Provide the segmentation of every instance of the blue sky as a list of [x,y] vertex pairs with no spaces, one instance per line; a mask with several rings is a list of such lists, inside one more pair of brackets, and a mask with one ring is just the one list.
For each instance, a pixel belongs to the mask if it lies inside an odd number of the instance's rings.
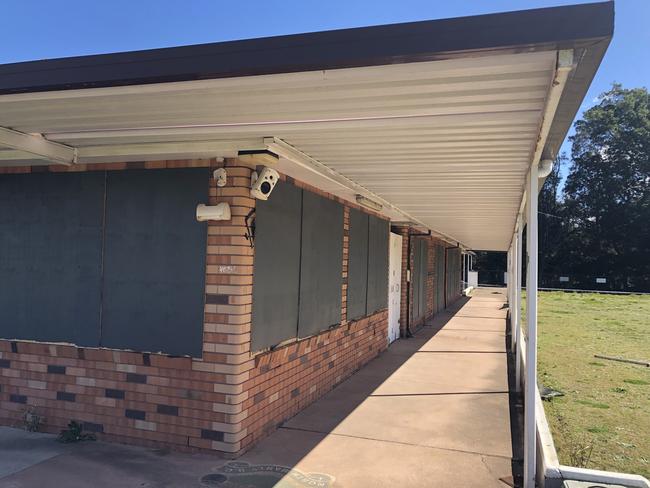
[[[323,1],[301,0],[249,0],[229,1],[207,0],[58,0],[1,0],[0,5],[0,63],[201,43],[391,23],[443,18],[587,2],[546,0],[459,0],[451,1],[417,0],[327,0]],[[594,104],[596,97],[616,81],[627,87],[648,86],[650,77],[650,0],[618,0],[616,4],[616,22],[614,39],[581,109],[585,109]],[[565,143],[564,149],[568,152],[569,146]]]

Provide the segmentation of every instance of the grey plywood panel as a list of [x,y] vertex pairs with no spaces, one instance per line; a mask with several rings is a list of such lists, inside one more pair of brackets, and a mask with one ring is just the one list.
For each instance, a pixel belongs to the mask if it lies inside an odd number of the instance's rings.
[[413,249],[413,267],[411,271],[411,292],[412,302],[411,306],[412,314],[412,319],[416,320],[420,318],[420,309],[421,287],[421,258],[420,239],[413,239],[412,243]]
[[255,224],[255,251],[253,289],[253,302],[252,349],[255,351],[275,345],[285,340],[296,337],[298,324],[298,306],[299,292],[302,190],[290,184],[279,181],[268,201],[257,201]]
[[99,341],[100,283],[103,199],[104,195],[104,172],[87,173],[44,173],[0,176],[0,337],[73,343],[84,346],[97,346]]
[[434,291],[436,299],[436,312],[444,310],[445,306],[445,251],[444,247],[440,245],[435,245],[435,278]]
[[366,314],[367,295],[368,287],[368,241],[369,223],[368,214],[356,209],[350,209],[348,265],[347,310],[347,320],[353,320],[362,317]]
[[343,206],[336,201],[305,191],[303,195],[303,206],[300,287],[300,291],[298,337],[306,337],[341,322],[341,304],[343,244]]
[[201,356],[205,284],[205,262],[207,239],[207,224],[195,220],[195,206],[208,200],[209,171],[205,168],[115,171],[107,174],[106,226],[101,346],[183,355]]
[[419,320],[426,314],[426,289],[428,246],[426,240],[419,238],[415,238],[413,242],[413,253],[414,257],[413,261],[412,278],[412,295],[413,299],[412,308],[413,320]]
[[387,308],[388,304],[388,294],[389,230],[389,222],[374,216],[369,216],[368,261],[368,296],[366,313],[370,314],[378,310]]
[[428,241],[423,238],[420,244],[421,248],[420,250],[421,254],[420,281],[421,285],[420,290],[420,305],[419,316],[422,317],[426,316],[427,304],[427,294],[428,260]]
[[460,249],[457,248],[447,249],[447,301],[453,300],[455,298],[460,294],[461,284],[461,268]]

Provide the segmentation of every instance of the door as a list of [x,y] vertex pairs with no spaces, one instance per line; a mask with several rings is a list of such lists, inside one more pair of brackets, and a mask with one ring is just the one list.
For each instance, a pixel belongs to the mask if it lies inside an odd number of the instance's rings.
[[400,323],[399,325],[400,313],[401,287],[401,269],[402,247],[402,236],[390,232],[389,249],[389,271],[388,324],[388,342],[390,343],[399,338]]

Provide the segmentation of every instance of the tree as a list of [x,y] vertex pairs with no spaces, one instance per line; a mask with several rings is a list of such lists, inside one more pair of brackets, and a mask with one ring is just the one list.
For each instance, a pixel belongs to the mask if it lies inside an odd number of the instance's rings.
[[557,286],[558,276],[567,274],[567,265],[564,255],[564,237],[567,231],[564,221],[564,209],[561,184],[562,180],[562,169],[566,164],[566,154],[561,154],[556,158],[552,171],[546,179],[538,196],[539,248],[539,262],[538,260],[540,282],[540,286]]
[[575,134],[569,139],[572,143],[572,160],[564,191],[564,208],[566,239],[562,247],[573,273],[585,276],[606,276],[614,289],[650,290],[650,145],[650,96],[646,88],[626,89],[615,83],[611,89],[600,96],[598,104],[588,109],[575,125]]

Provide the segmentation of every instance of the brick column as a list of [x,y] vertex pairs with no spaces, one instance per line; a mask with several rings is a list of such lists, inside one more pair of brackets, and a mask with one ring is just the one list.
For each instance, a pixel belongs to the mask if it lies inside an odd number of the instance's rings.
[[221,395],[223,401],[213,402],[213,412],[224,414],[222,420],[212,422],[212,430],[223,433],[223,440],[197,440],[196,446],[233,453],[240,450],[241,442],[247,433],[241,422],[246,416],[244,401],[249,397],[243,386],[254,364],[250,354],[250,335],[252,315],[252,288],[254,252],[247,238],[246,216],[255,208],[255,199],[250,196],[250,178],[253,170],[252,165],[229,159],[212,167],[225,167],[227,171],[227,186],[217,189],[215,180],[210,178],[210,205],[225,202],[229,203],[232,217],[228,222],[209,222],[206,275],[206,296],[203,353],[203,362],[193,362],[193,370],[222,374],[222,378],[215,378],[214,388],[214,392]]
[[349,239],[350,217],[350,209],[348,206],[344,206],[344,221],[343,254],[342,277],[342,296],[341,319],[341,323],[342,325],[347,323],[347,298],[348,276],[349,254]]

